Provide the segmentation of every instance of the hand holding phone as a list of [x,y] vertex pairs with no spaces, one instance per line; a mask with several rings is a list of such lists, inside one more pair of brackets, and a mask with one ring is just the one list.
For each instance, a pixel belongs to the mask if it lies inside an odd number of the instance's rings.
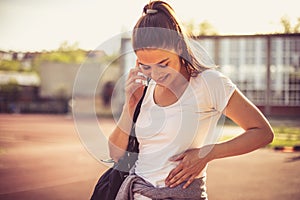
[[125,98],[126,104],[131,105],[129,106],[135,107],[142,95],[145,87],[146,86],[148,85],[147,76],[144,75],[138,65],[138,63],[135,67],[130,70],[128,77],[126,81],[125,90]]
[[137,75],[142,77],[145,78],[146,78],[146,80],[142,79],[136,79],[135,81],[136,83],[140,83],[145,86],[148,86],[148,79],[147,81],[148,77],[141,72],[138,72]]

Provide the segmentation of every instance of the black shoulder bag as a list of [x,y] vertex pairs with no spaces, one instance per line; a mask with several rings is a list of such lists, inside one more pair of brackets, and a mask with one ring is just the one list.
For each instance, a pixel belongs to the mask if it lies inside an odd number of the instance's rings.
[[91,200],[114,200],[122,183],[129,174],[130,170],[136,162],[139,151],[139,144],[135,135],[135,123],[139,114],[141,105],[146,92],[147,86],[144,90],[143,95],[136,108],[134,114],[133,119],[133,123],[130,134],[127,149],[125,153],[122,158],[120,158],[118,162],[114,164],[114,166],[108,169],[100,178],[97,183],[95,187],[92,195]]

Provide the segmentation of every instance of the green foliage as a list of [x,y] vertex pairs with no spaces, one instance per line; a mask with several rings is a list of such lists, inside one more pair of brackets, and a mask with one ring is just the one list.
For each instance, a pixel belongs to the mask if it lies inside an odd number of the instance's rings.
[[280,20],[280,22],[283,28],[283,32],[286,33],[291,33],[292,31],[291,24],[289,18],[287,16],[283,16]]
[[42,62],[48,61],[49,62],[70,63],[74,63],[78,64],[83,62],[86,57],[86,51],[79,49],[78,44],[79,43],[69,44],[67,41],[63,42],[57,50],[49,52],[43,52],[34,62],[34,66],[36,66],[40,64]]
[[294,32],[295,33],[300,33],[300,17],[298,17],[297,22],[293,29]]
[[20,71],[22,67],[21,68],[21,63],[20,61],[10,60],[0,60],[0,70],[3,71]]
[[12,79],[9,83],[4,85],[0,85],[0,93],[3,98],[10,101],[16,100],[18,96],[20,91],[20,87],[17,82],[16,80]]
[[273,147],[280,146],[289,146],[291,147],[296,145],[300,145],[300,128],[298,127],[292,127],[281,126],[277,127],[273,127],[274,133],[274,138],[272,143],[267,146]]
[[275,135],[278,134],[283,134],[287,135],[288,134],[296,135],[300,136],[300,127],[289,127],[283,126],[279,126],[277,127],[273,127],[273,128]]
[[195,28],[195,24],[193,20],[188,21],[190,22],[183,23],[183,27],[184,26],[187,33],[188,34],[192,36],[194,35],[198,35],[197,34],[196,30],[197,31]]
[[203,22],[199,24],[199,31],[200,29],[199,35],[216,35],[218,34],[216,29],[214,28],[212,24],[211,24],[207,21],[203,21]]
[[188,22],[183,24],[185,28],[187,33],[192,36],[203,35],[218,35],[218,33],[216,29],[211,23],[206,20],[197,25],[196,26],[195,22],[192,20]]
[[104,55],[101,57],[99,62],[102,63],[106,63],[117,64],[115,65],[119,64],[120,60],[119,57],[119,53],[114,53],[110,55]]
[[[300,128],[298,127],[277,126],[273,127],[274,133],[274,138],[272,142],[267,146],[270,147],[287,146],[291,147],[296,145],[300,145]],[[229,140],[235,137],[236,136],[223,136],[220,140],[220,141],[224,141]]]
[[294,25],[292,25],[289,17],[285,15],[286,16],[281,17],[280,22],[283,29],[283,33],[300,33],[300,16],[297,20],[296,24]]

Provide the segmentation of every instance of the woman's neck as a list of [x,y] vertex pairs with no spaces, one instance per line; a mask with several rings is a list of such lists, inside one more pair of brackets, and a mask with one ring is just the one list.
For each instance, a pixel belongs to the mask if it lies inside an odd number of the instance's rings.
[[190,80],[190,74],[187,72],[186,67],[182,66],[177,76],[172,82],[169,86],[165,86],[165,89],[170,90],[174,93],[177,95],[175,96],[181,96],[181,93],[183,93],[187,86]]
[[[187,69],[184,69],[180,71],[180,72],[173,82],[168,86],[156,85],[156,87],[154,93],[154,99],[157,104],[161,106],[167,106],[172,104],[176,102],[182,96],[188,85],[190,80],[190,76],[186,70]],[[186,67],[181,67],[184,68]]]

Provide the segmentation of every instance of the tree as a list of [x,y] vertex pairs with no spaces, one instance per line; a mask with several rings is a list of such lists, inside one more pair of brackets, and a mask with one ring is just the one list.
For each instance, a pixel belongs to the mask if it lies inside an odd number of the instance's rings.
[[83,62],[86,57],[86,51],[79,49],[78,44],[79,43],[70,44],[66,41],[64,41],[59,47],[57,50],[49,52],[44,52],[37,58],[37,62],[39,63],[45,61],[55,62],[66,63],[76,63],[78,64]]
[[297,22],[293,29],[294,32],[295,33],[300,33],[300,17],[298,17]]
[[188,22],[183,24],[185,28],[187,33],[192,36],[203,35],[218,35],[218,33],[216,29],[209,21],[205,20],[200,23],[201,24],[195,25],[195,22],[192,20]]
[[2,106],[1,104],[0,108],[0,112],[5,112],[5,113],[9,112],[14,112],[15,110],[16,103],[19,97],[20,93],[20,87],[17,82],[16,80],[12,79],[7,84],[1,85],[0,86],[0,94]]
[[281,24],[283,29],[283,33],[300,33],[300,16],[297,20],[296,24],[294,26],[292,25],[289,17],[285,15],[286,16],[281,17],[280,21],[280,25]]
[[200,29],[199,35],[216,35],[218,34],[217,31],[212,24],[211,24],[206,20],[202,22],[199,25],[199,31]]
[[280,22],[283,28],[283,33],[291,33],[292,31],[290,20],[287,16],[283,16],[282,18],[281,16]]
[[187,33],[189,35],[194,36],[192,35],[197,35],[196,31],[198,30],[195,30],[195,22],[192,20],[191,20],[188,22],[183,23],[183,27],[184,26]]
[[12,60],[0,60],[0,71],[20,71],[21,69],[21,63],[20,61]]

